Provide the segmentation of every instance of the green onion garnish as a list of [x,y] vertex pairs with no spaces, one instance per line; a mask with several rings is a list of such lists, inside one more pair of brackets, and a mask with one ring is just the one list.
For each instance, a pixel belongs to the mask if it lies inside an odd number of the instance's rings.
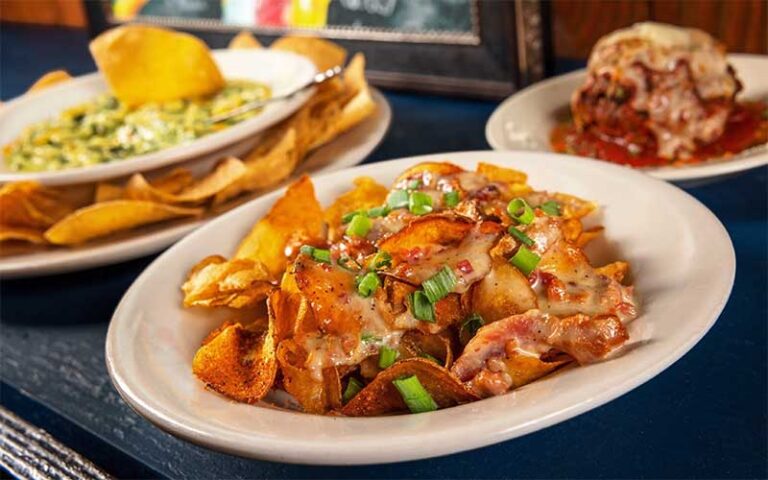
[[315,261],[323,263],[331,263],[330,251],[326,249],[321,249],[307,245],[303,245],[300,249],[300,253],[311,256]]
[[435,314],[433,306],[423,291],[418,290],[409,295],[409,302],[410,300],[412,314],[419,320],[429,323],[435,323]]
[[408,192],[405,190],[392,190],[388,195],[386,201],[387,206],[392,209],[404,208],[408,206],[409,198]]
[[341,257],[337,260],[337,265],[342,268],[349,271],[353,272],[357,272],[362,268],[355,260],[350,257],[345,255]]
[[394,364],[399,355],[398,351],[394,349],[390,348],[383,344],[379,352],[379,356],[378,365],[380,369],[385,369]]
[[353,398],[363,389],[364,385],[360,381],[353,377],[350,378],[343,394],[343,401],[345,404]]
[[358,287],[357,285],[358,292],[361,296],[366,297],[371,296],[380,285],[380,281],[378,275],[374,272],[368,272],[363,277],[359,277]]
[[368,210],[367,214],[370,218],[383,217],[387,216],[390,212],[390,208],[386,205],[383,206],[375,207]]
[[350,222],[346,230],[346,234],[350,236],[363,237],[367,235],[371,228],[371,220],[364,213],[355,215]]
[[457,206],[460,200],[460,195],[458,191],[451,191],[443,194],[443,202],[446,207],[451,208]]
[[531,251],[524,246],[521,245],[515,254],[510,260],[511,263],[527,277],[536,267],[541,259],[537,254]]
[[457,279],[454,273],[450,267],[444,266],[439,272],[423,282],[422,285],[425,294],[431,303],[435,303],[453,291],[457,283]]
[[530,246],[534,245],[535,242],[528,236],[525,233],[513,226],[508,227],[508,232],[514,237],[525,245]]
[[435,357],[425,352],[421,352],[418,356],[429,360],[430,360],[439,365],[442,365],[443,363]]
[[392,257],[389,253],[381,249],[374,257],[371,262],[371,266],[375,269],[379,269],[391,266]]
[[414,375],[404,378],[393,380],[393,384],[398,390],[407,406],[412,413],[422,413],[437,410],[438,406],[431,396],[422,385],[417,376]]
[[378,342],[382,340],[382,338],[373,334],[365,332],[361,334],[361,341],[367,343],[374,342]]
[[422,184],[421,180],[417,179],[409,180],[407,188],[411,190],[419,189]]
[[561,207],[559,203],[555,201],[548,201],[538,206],[538,208],[548,215],[553,216],[561,216]]
[[345,213],[342,217],[341,222],[342,220],[342,224],[346,224],[350,222],[355,216],[361,214],[365,214],[366,212],[362,210],[357,210],[359,211],[354,211]]
[[471,339],[484,324],[484,319],[478,314],[474,313],[464,321],[461,326],[459,333],[459,337],[462,343],[465,344]]
[[424,215],[432,212],[432,197],[426,193],[417,191],[411,193],[409,197],[408,206],[410,212],[416,215]]
[[529,225],[534,219],[534,214],[533,210],[525,200],[521,198],[514,198],[507,206],[507,211],[508,215],[519,223]]

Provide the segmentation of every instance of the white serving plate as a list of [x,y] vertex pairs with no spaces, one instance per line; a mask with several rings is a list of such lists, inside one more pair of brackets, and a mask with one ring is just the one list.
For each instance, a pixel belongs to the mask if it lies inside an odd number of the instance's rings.
[[[136,172],[155,169],[212,152],[246,139],[287,117],[299,108],[313,94],[312,90],[308,90],[282,101],[277,101],[265,107],[260,114],[223,130],[190,142],[151,153],[93,166],[55,171],[33,172],[14,172],[7,167],[0,151],[0,183],[27,180],[34,180],[47,185],[63,185],[98,181],[122,176]],[[15,139],[29,125],[56,116],[65,109],[88,101],[108,90],[103,77],[99,72],[73,79],[40,91],[23,95],[5,104],[0,111],[0,145],[6,145]],[[292,92],[309,82],[316,72],[315,66],[306,58],[292,53],[262,49],[256,50],[213,50],[213,57],[226,79],[245,79],[267,84],[272,90],[274,97]]]
[[[108,237],[103,240],[90,242],[78,247],[64,248],[53,247],[33,250],[21,246],[16,254],[6,245],[0,249],[0,279],[30,277],[74,271],[105,265],[113,264],[155,253],[167,247],[216,216],[212,214],[203,219],[171,221],[139,228],[115,237]],[[329,172],[355,165],[363,161],[378,145],[387,133],[392,117],[391,109],[385,97],[377,89],[372,89],[372,96],[377,105],[377,111],[373,116],[342,135],[311,153],[292,177],[305,173]],[[228,155],[239,155],[253,147],[253,140],[246,140],[183,165],[200,173],[208,170],[215,161]],[[256,198],[262,194],[257,192],[248,198]]]
[[[580,70],[537,83],[509,97],[495,110],[486,125],[486,139],[495,150],[516,150],[551,151],[549,140],[550,133],[555,126],[569,117],[571,94],[584,83],[587,70]],[[737,173],[768,164],[768,149],[761,153],[733,160],[713,160],[690,166],[676,167],[656,167],[641,169],[646,173],[660,179],[692,185],[723,179]],[[732,54],[728,57],[744,87],[738,98],[756,100],[768,98],[768,56],[737,54]]]
[[709,210],[682,190],[636,171],[596,161],[539,152],[493,152],[484,151],[438,154],[362,166],[314,178],[315,188],[320,201],[326,205],[351,186],[354,178],[364,174],[388,185],[403,169],[422,161],[451,161],[471,170],[479,160],[526,170],[533,186],[567,192],[596,201],[603,208],[595,220],[606,226],[606,238],[591,245],[590,255],[597,264],[620,258],[631,261],[634,283],[641,298],[641,315],[629,325],[631,342],[612,360],[579,368],[569,368],[502,396],[431,413],[371,418],[322,417],[265,406],[235,403],[205,388],[191,373],[191,360],[203,337],[220,322],[206,311],[182,309],[180,286],[189,270],[199,259],[214,253],[231,255],[242,238],[283,192],[276,192],[235,209],[188,236],[152,263],[128,290],[114,313],[106,339],[106,363],[116,389],[133,408],[162,429],[197,444],[238,455],[282,462],[313,464],[361,464],[403,461],[449,454],[512,439],[579,415],[626,393],[660,373],[693,347],[714,323],[728,299],[735,273],[734,251],[726,230]]

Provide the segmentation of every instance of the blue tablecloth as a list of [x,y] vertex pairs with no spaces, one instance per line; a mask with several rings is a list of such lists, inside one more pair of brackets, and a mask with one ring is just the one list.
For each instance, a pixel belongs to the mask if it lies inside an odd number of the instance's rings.
[[[738,267],[732,296],[716,325],[691,352],[662,374],[628,394],[600,408],[548,429],[494,446],[437,459],[389,465],[345,468],[297,466],[247,460],[212,452],[170,437],[129,410],[111,389],[103,363],[103,341],[109,317],[124,290],[151,259],[142,259],[116,266],[42,279],[2,282],[0,293],[1,342],[2,404],[53,433],[109,471],[120,476],[216,477],[434,478],[579,477],[763,477],[768,474],[766,428],[767,395],[766,346],[768,239],[766,169],[762,168],[722,182],[688,190],[718,215],[734,241]],[[385,141],[367,162],[426,153],[488,148],[482,130],[496,103],[387,92],[394,111],[394,123]],[[65,68],[75,75],[92,71],[84,33],[76,30],[24,28],[1,26],[0,95],[4,101],[19,94],[39,75],[54,68]],[[29,354],[27,362],[10,361],[8,353],[21,344]],[[59,352],[67,352],[93,361],[73,361]]]

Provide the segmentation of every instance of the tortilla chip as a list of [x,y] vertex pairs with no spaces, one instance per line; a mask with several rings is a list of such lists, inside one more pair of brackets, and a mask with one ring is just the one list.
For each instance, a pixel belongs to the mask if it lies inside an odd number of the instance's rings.
[[47,242],[44,237],[42,231],[30,228],[16,227],[4,225],[0,225],[0,242],[11,241],[17,241],[38,244],[46,244]]
[[30,86],[26,93],[31,93],[37,91],[39,91],[54,85],[71,79],[72,77],[64,70],[57,70],[46,73],[42,76],[34,83]]
[[231,324],[208,336],[194,356],[192,367],[194,374],[210,388],[228,397],[241,402],[254,403],[260,400],[268,393],[275,381],[277,370],[275,347],[274,330],[270,321],[267,331],[246,327],[238,323]]
[[573,218],[564,219],[561,225],[561,230],[565,239],[571,242],[576,242],[580,235],[582,234],[583,228],[581,221],[577,219]]
[[325,141],[328,141],[338,135],[350,129],[372,115],[376,110],[376,104],[372,97],[368,88],[365,88],[357,94],[343,107],[337,121],[333,127],[333,136],[328,137]]
[[408,411],[407,407],[392,381],[397,379],[415,375],[440,408],[445,408],[477,400],[478,398],[472,393],[452,374],[446,369],[430,360],[422,358],[413,358],[399,361],[376,376],[376,378],[362,390],[339,411],[343,414],[349,416],[374,416]]
[[279,344],[277,351],[277,358],[283,377],[283,383],[285,390],[295,398],[307,413],[322,414],[341,406],[341,386],[337,368],[326,368],[322,370],[322,379],[318,380],[313,377],[311,372],[306,366],[307,355],[301,347],[292,340],[285,340]]
[[191,171],[183,167],[178,167],[158,178],[151,180],[150,183],[154,188],[163,192],[171,194],[177,194],[194,183],[194,178]]
[[273,206],[268,214],[258,222],[240,244],[235,255],[239,259],[249,259],[260,262],[266,266],[272,280],[276,280],[280,278],[287,265],[286,249],[296,250],[304,243],[317,244],[324,241],[325,232],[321,207],[315,196],[313,185],[309,177],[305,175],[288,187],[284,195]]
[[359,177],[354,180],[354,188],[337,197],[333,204],[326,209],[323,215],[326,222],[333,228],[335,228],[341,225],[342,216],[347,213],[360,210],[366,210],[384,204],[388,193],[388,189],[369,177]]
[[572,195],[560,193],[555,193],[553,196],[554,200],[560,203],[562,216],[565,219],[580,219],[589,214],[597,208],[597,204]]
[[38,229],[49,227],[74,210],[58,191],[45,187],[33,180],[6,184],[0,188],[0,224],[9,226]]
[[320,38],[300,36],[294,36],[288,35],[275,40],[270,46],[271,49],[287,51],[308,57],[316,66],[319,72],[338,66],[343,66],[345,62],[347,54],[346,50],[340,46],[332,42]]
[[345,90],[345,98],[341,103],[347,103],[350,99],[355,97],[361,91],[368,88],[368,84],[365,74],[366,59],[362,53],[358,52],[353,57],[345,69],[343,75],[343,83]]
[[446,162],[423,162],[409,168],[400,174],[394,184],[398,184],[405,180],[408,180],[421,175],[427,172],[434,174],[436,176],[442,176],[456,174],[464,171],[464,169],[456,165]]
[[258,147],[251,152],[244,161],[245,170],[240,178],[216,194],[213,202],[216,206],[242,193],[265,189],[275,186],[288,178],[297,167],[299,160],[296,149],[296,131],[292,128],[269,131],[265,139],[268,149]]
[[95,204],[77,210],[50,227],[44,234],[46,239],[51,243],[61,245],[72,245],[120,231],[173,218],[198,215],[202,213],[202,209],[181,208],[150,202],[134,200],[115,200]]
[[97,184],[94,198],[94,202],[98,203],[126,198],[125,197],[125,190],[123,187],[106,182],[101,182]]
[[232,49],[258,49],[263,48],[262,44],[253,36],[251,32],[243,30],[230,40],[227,48]]
[[268,280],[268,273],[265,267],[259,263],[248,260],[234,260],[228,261],[223,257],[216,255],[207,257],[191,269],[186,282],[182,286],[182,290],[185,294],[183,302],[185,307],[218,307],[225,306],[238,309],[253,307],[259,302],[265,300],[274,287]]
[[149,102],[159,102],[210,95],[220,90],[225,84],[223,77],[204,42],[192,35],[147,25],[129,24],[108,30],[97,37],[90,43],[90,49],[100,72],[104,75],[112,93],[127,106],[134,106]]
[[490,181],[511,184],[526,184],[527,180],[527,175],[523,172],[516,170],[491,164],[480,162],[477,166],[477,172],[487,177]]

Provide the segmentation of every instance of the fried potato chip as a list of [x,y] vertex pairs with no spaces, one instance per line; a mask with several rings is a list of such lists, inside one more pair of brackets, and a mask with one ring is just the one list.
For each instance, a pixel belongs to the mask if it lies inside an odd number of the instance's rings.
[[324,227],[322,209],[315,196],[313,185],[309,177],[305,175],[288,187],[284,195],[273,206],[268,214],[258,222],[240,244],[234,258],[258,261],[266,266],[272,279],[279,279],[287,264],[286,248],[290,246],[299,246],[304,243],[317,244],[324,241]]
[[66,70],[56,70],[47,73],[42,76],[30,86],[26,93],[33,93],[31,92],[39,91],[54,85],[71,79],[72,78]]
[[224,306],[239,309],[252,307],[267,297],[274,287],[268,280],[269,274],[262,264],[249,260],[235,259],[228,261],[223,257],[216,255],[205,258],[191,269],[186,282],[181,287],[185,295],[183,301],[184,307],[219,307]]
[[48,227],[72,212],[72,208],[57,190],[45,187],[35,181],[25,181],[6,184],[0,188],[0,224],[9,226],[38,229]]
[[360,210],[366,210],[384,204],[388,193],[388,189],[369,177],[359,177],[354,180],[354,188],[339,196],[332,205],[325,210],[323,215],[326,222],[333,228],[337,227],[341,224],[342,216],[347,213]]
[[258,147],[248,155],[244,161],[245,170],[240,178],[217,193],[214,198],[213,204],[220,204],[244,192],[250,192],[270,188],[287,179],[297,167],[299,160],[296,148],[297,141],[295,128],[275,130],[268,132],[266,141],[267,149]]
[[565,239],[571,242],[576,242],[583,230],[582,222],[578,219],[573,218],[569,218],[563,220],[561,224],[561,230]]
[[243,30],[230,40],[227,48],[232,49],[258,49],[263,48],[262,44],[253,36],[251,32]]
[[339,411],[343,414],[349,416],[374,416],[407,411],[407,407],[398,391],[392,382],[397,379],[415,375],[440,408],[445,408],[479,399],[472,393],[452,374],[446,369],[430,360],[422,358],[412,358],[397,362],[393,365],[377,375],[375,379],[365,387]]
[[323,71],[338,66],[343,66],[345,62],[347,54],[346,50],[340,46],[332,42],[322,39],[314,37],[296,36],[287,35],[276,40],[270,45],[271,49],[287,51],[308,57],[316,66],[319,71]]
[[[170,204],[199,203],[209,199],[241,178],[247,170],[245,166],[238,158],[229,157],[218,163],[214,170],[201,179],[184,188],[179,193],[170,193],[153,185],[140,173],[134,174],[126,184],[125,195],[128,199],[141,200]],[[167,179],[165,185],[172,185],[172,179]]]
[[405,254],[410,250],[417,247],[424,247],[431,244],[447,245],[461,241],[473,227],[473,222],[462,217],[446,215],[434,215],[415,219],[406,227],[379,242],[380,249],[390,253],[396,262],[399,254]]
[[51,243],[59,245],[71,245],[81,243],[91,239],[140,226],[174,218],[198,215],[202,213],[201,209],[175,207],[152,202],[133,200],[115,200],[95,204],[79,209],[57,222],[45,232],[45,238]]
[[268,393],[275,381],[277,371],[274,332],[270,321],[268,330],[264,332],[255,328],[245,327],[239,323],[224,326],[208,336],[194,356],[192,367],[194,374],[210,388],[226,396],[241,402],[254,403],[260,400]]
[[44,237],[42,231],[30,228],[8,226],[6,225],[0,225],[0,242],[11,241],[18,241],[36,244],[46,244],[47,242]]
[[341,407],[341,385],[338,370],[332,367],[322,369],[322,380],[314,378],[311,371],[306,367],[307,355],[301,347],[292,340],[285,340],[280,343],[277,350],[277,358],[283,377],[283,385],[286,391],[293,396],[307,413],[321,414]]
[[560,203],[562,216],[565,219],[581,219],[596,209],[597,205],[593,202],[582,199],[572,195],[560,193],[554,193],[553,198]]
[[417,357],[437,360],[444,368],[449,368],[453,362],[453,355],[452,342],[448,335],[443,333],[439,334],[427,334],[413,330],[405,333],[402,338],[398,349],[400,354],[399,359]]
[[205,43],[192,35],[147,25],[131,24],[111,29],[101,34],[90,43],[90,49],[99,69],[106,79],[112,93],[127,106],[134,106],[149,102],[158,102],[209,95],[223,88],[225,82]]
[[538,302],[536,294],[532,289],[528,280],[519,270],[503,258],[493,258],[491,272],[478,282],[472,290],[472,310],[479,315],[488,323],[516,314],[523,313],[531,309],[537,308]]
[[615,280],[620,283],[624,280],[627,275],[629,271],[630,266],[628,262],[621,261],[617,261],[595,269],[598,274],[604,275]]
[[604,232],[604,227],[598,226],[589,229],[581,232],[575,241],[576,245],[580,247],[584,247],[590,242],[600,236]]
[[512,378],[512,383],[510,389],[517,388],[532,382],[550,373],[571,361],[566,355],[560,355],[558,359],[553,361],[545,361],[536,356],[524,355],[515,352],[503,359],[507,373]]
[[523,172],[516,170],[491,164],[480,162],[477,166],[477,172],[487,177],[490,181],[511,184],[526,184],[527,180],[527,175]]
[[405,180],[407,180],[427,172],[434,174],[436,176],[442,176],[456,174],[464,171],[464,169],[456,165],[446,162],[423,162],[407,169],[398,176],[395,182],[397,184]]

